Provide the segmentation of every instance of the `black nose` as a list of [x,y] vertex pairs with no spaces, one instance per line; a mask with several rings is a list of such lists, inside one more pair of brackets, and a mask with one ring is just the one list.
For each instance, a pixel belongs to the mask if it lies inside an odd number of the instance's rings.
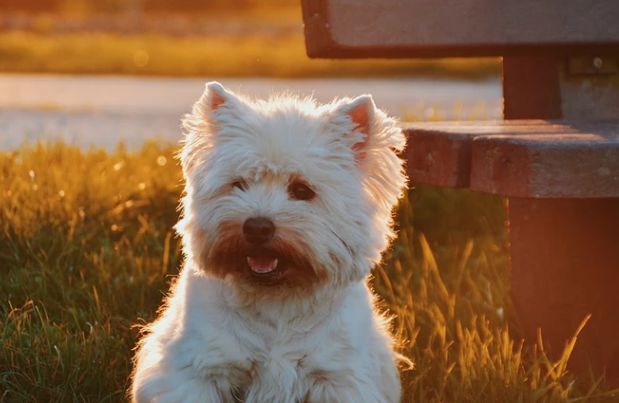
[[246,220],[243,225],[243,233],[247,241],[255,245],[259,245],[268,242],[273,237],[275,230],[275,224],[270,220],[263,217],[254,217]]

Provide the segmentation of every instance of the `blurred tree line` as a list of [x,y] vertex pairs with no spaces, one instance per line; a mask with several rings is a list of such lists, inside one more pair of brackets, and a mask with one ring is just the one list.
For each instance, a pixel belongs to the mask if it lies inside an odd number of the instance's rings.
[[277,8],[296,4],[300,0],[0,0],[0,11],[5,12],[27,12],[34,13],[39,12],[62,13],[115,13],[138,12],[177,12],[181,13],[198,12],[207,12],[213,10],[247,8]]

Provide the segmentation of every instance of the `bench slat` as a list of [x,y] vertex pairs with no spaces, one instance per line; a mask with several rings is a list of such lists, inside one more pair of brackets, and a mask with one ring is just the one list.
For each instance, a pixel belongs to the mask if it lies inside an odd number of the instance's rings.
[[465,187],[478,191],[513,197],[554,198],[586,198],[619,197],[619,122],[577,122],[529,120],[492,122],[446,122],[409,124],[404,128],[410,140],[407,152],[407,170],[412,180],[433,185],[453,187]]
[[307,52],[310,57],[421,57],[496,56],[539,53],[616,53],[619,47],[619,1],[597,0],[470,0],[448,1],[424,0],[302,0]]

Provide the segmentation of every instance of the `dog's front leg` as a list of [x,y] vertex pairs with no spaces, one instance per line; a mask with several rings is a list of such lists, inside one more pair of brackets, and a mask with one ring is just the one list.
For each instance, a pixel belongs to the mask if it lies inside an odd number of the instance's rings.
[[219,377],[206,379],[202,378],[192,378],[180,377],[177,379],[169,374],[163,376],[144,379],[134,390],[133,402],[138,403],[203,403],[233,403],[241,401],[238,397],[228,379]]
[[387,403],[387,401],[381,394],[377,386],[370,383],[363,384],[351,377],[343,377],[336,375],[331,376],[315,378],[311,384],[305,398],[304,403]]

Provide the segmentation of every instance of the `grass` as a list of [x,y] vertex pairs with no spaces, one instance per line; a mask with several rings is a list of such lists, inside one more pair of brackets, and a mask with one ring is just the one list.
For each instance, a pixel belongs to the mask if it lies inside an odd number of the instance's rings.
[[173,16],[147,16],[140,27],[135,27],[136,21],[119,17],[101,17],[105,23],[60,16],[43,15],[31,17],[31,23],[5,31],[0,31],[0,72],[84,74],[111,74],[237,77],[289,77],[293,78],[314,77],[409,76],[452,77],[476,79],[499,76],[500,65],[498,58],[427,60],[312,60],[307,58],[302,31],[302,18],[298,6],[294,8],[245,11],[234,13],[221,11],[215,16],[198,16],[194,18]]
[[[13,402],[80,401],[91,402],[122,401],[128,384],[131,351],[137,337],[133,324],[151,320],[181,262],[178,239],[172,233],[181,186],[180,170],[172,157],[174,147],[148,143],[138,152],[129,152],[122,147],[111,153],[94,149],[86,151],[60,144],[25,146],[19,150],[0,153],[0,401]],[[416,363],[415,369],[402,371],[407,402],[618,402],[619,393],[606,388],[600,378],[577,378],[566,369],[571,343],[561,358],[554,360],[546,356],[541,345],[523,344],[508,333],[511,314],[506,273],[507,261],[501,199],[497,198],[419,186],[402,202],[399,212],[399,238],[375,273],[373,286],[395,318],[394,328],[401,340],[401,351]]]

